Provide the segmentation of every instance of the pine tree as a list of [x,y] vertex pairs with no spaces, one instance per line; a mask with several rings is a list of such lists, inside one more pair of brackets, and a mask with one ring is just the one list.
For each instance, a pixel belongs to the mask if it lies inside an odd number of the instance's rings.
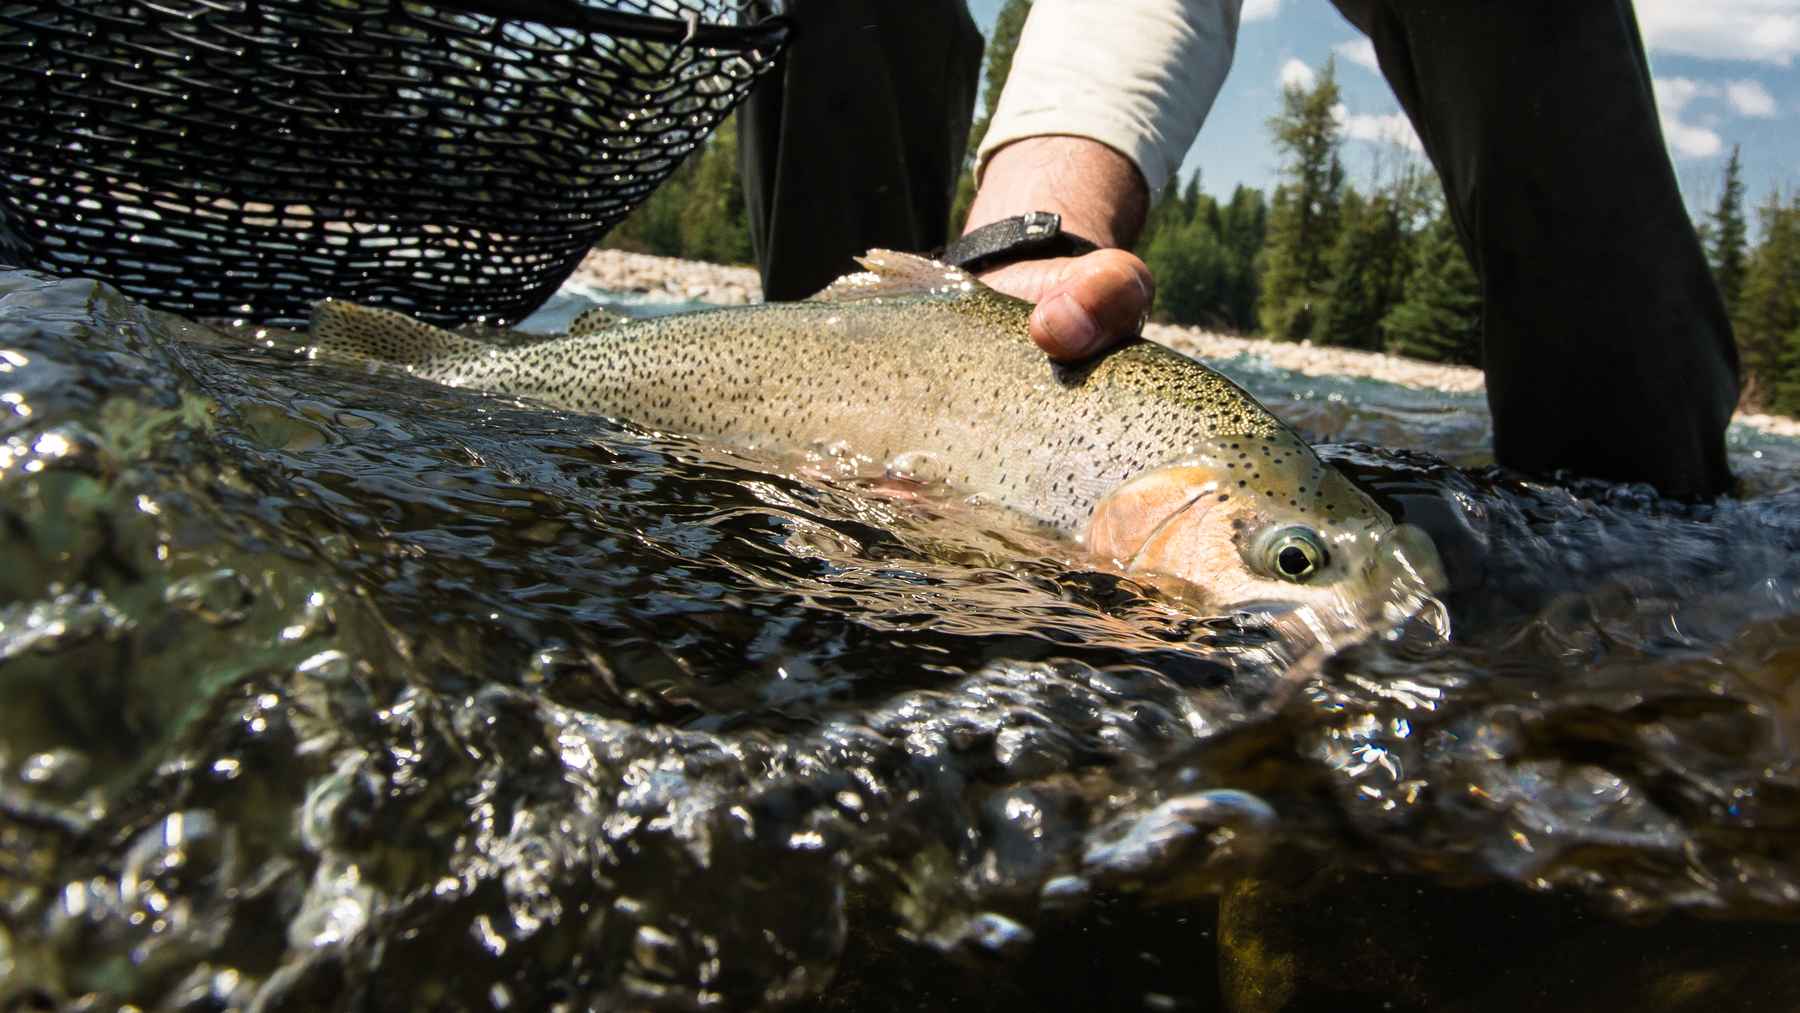
[[1246,257],[1253,257],[1263,245],[1268,213],[1267,203],[1262,191],[1240,184],[1234,190],[1230,200],[1222,210],[1222,238],[1233,251]]
[[1388,352],[1431,361],[1476,365],[1480,364],[1482,303],[1479,282],[1447,214],[1440,214],[1423,231],[1415,257],[1415,265],[1405,285],[1403,299],[1388,312],[1381,324]]
[[1219,233],[1228,255],[1228,265],[1231,278],[1231,292],[1227,301],[1233,326],[1244,331],[1255,331],[1258,325],[1257,308],[1261,293],[1260,277],[1256,266],[1264,244],[1269,210],[1263,192],[1240,184],[1234,190],[1230,200],[1221,210]]
[[1191,204],[1192,210],[1190,217],[1204,221],[1213,234],[1222,240],[1224,232],[1223,213],[1217,200],[1205,193],[1199,193]]
[[1393,167],[1379,187],[1381,192],[1387,195],[1400,219],[1402,230],[1414,238],[1420,237],[1443,212],[1447,202],[1441,182],[1430,164],[1405,151],[1403,161],[1398,154],[1387,163]]
[[738,169],[736,116],[722,123],[699,158],[680,216],[681,257],[727,264],[749,264],[753,255],[745,198]]
[[1191,175],[1182,191],[1182,201],[1187,219],[1191,220],[1201,212],[1202,201],[1207,198],[1200,186],[1200,172],[1197,170]]
[[1228,247],[1225,252],[1226,259],[1225,272],[1227,291],[1224,304],[1228,322],[1233,330],[1245,333],[1253,333],[1259,330],[1258,307],[1260,284],[1256,257],[1245,257]]
[[1744,189],[1741,177],[1739,145],[1734,146],[1726,167],[1723,186],[1719,202],[1705,223],[1704,232],[1708,258],[1728,312],[1735,315],[1743,286],[1746,264],[1747,231],[1743,207]]
[[689,201],[689,192],[701,159],[699,153],[686,158],[650,196],[604,237],[600,244],[604,248],[667,256],[681,256],[683,252],[681,224],[684,209]]
[[1331,278],[1329,255],[1336,242],[1343,174],[1339,153],[1343,135],[1332,110],[1340,103],[1333,62],[1328,61],[1311,90],[1292,85],[1283,89],[1283,111],[1268,122],[1276,144],[1284,156],[1283,179],[1269,216],[1262,260],[1262,294],[1258,312],[1270,335],[1294,341],[1311,335],[1329,290]]
[[989,128],[1012,63],[1014,54],[1030,10],[1031,0],[1005,0],[996,17],[993,33],[986,43],[984,71],[985,82],[980,111],[972,124],[965,159],[965,171],[960,175],[951,210],[950,235],[960,235],[975,194],[973,168],[975,156]]
[[1365,200],[1352,188],[1347,188],[1341,203],[1341,228],[1329,260],[1332,276],[1328,297],[1314,324],[1313,341],[1370,350],[1383,347],[1382,320],[1401,300],[1408,269],[1408,238],[1403,229],[1400,210],[1388,194],[1380,194]]
[[1791,416],[1800,415],[1800,324],[1784,335],[1780,359],[1781,371],[1769,401],[1771,409]]
[[1155,197],[1147,212],[1144,225],[1135,248],[1141,253],[1147,250],[1156,237],[1169,230],[1178,230],[1185,226],[1191,216],[1183,198],[1179,181],[1172,176]]
[[1734,327],[1749,388],[1761,394],[1766,406],[1785,411],[1800,410],[1800,401],[1782,393],[1784,388],[1800,381],[1800,363],[1788,355],[1787,337],[1800,323],[1800,193],[1785,203],[1775,191],[1758,210],[1763,240],[1747,258]]
[[1157,319],[1167,322],[1215,327],[1235,325],[1229,305],[1233,281],[1229,254],[1202,214],[1187,221],[1161,230],[1144,252],[1145,260],[1157,282],[1154,312]]

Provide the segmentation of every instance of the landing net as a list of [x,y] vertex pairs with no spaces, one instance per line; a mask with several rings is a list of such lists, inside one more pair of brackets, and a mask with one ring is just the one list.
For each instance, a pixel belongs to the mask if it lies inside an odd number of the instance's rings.
[[194,316],[297,324],[311,301],[329,295],[398,309],[437,323],[513,322],[541,303],[572,273],[585,252],[692,153],[773,61],[787,33],[780,18],[757,19],[732,0],[481,0],[431,4],[386,0],[71,0],[0,4],[0,262],[104,279],[150,305]]

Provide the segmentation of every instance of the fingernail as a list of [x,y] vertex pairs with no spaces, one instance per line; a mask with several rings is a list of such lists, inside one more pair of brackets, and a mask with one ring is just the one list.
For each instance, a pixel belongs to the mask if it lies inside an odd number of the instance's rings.
[[1036,306],[1035,315],[1040,328],[1065,357],[1079,358],[1092,352],[1100,337],[1096,321],[1070,293],[1063,292]]
[[1154,289],[1152,280],[1145,273],[1133,270],[1131,274],[1142,301],[1142,307],[1133,334],[1141,336],[1148,321],[1151,310],[1154,304]]
[[1132,279],[1138,290],[1142,299],[1148,304],[1153,300],[1153,292],[1149,279],[1141,272],[1134,270],[1130,272]]

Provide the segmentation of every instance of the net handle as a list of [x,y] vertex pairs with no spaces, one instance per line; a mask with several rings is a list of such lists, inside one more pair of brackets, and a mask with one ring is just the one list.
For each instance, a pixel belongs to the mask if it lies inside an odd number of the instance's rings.
[[434,4],[440,8],[486,15],[505,20],[527,20],[553,26],[720,49],[738,50],[767,48],[784,42],[789,32],[788,20],[778,15],[764,18],[750,25],[723,26],[620,12],[589,7],[572,0],[455,0]]

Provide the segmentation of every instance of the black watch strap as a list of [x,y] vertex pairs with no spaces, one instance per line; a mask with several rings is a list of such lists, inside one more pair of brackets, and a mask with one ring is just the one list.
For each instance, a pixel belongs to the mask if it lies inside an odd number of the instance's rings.
[[1080,255],[1100,249],[1094,242],[1062,230],[1060,214],[1038,211],[996,221],[976,229],[947,244],[933,259],[972,272],[977,272],[1016,261]]

